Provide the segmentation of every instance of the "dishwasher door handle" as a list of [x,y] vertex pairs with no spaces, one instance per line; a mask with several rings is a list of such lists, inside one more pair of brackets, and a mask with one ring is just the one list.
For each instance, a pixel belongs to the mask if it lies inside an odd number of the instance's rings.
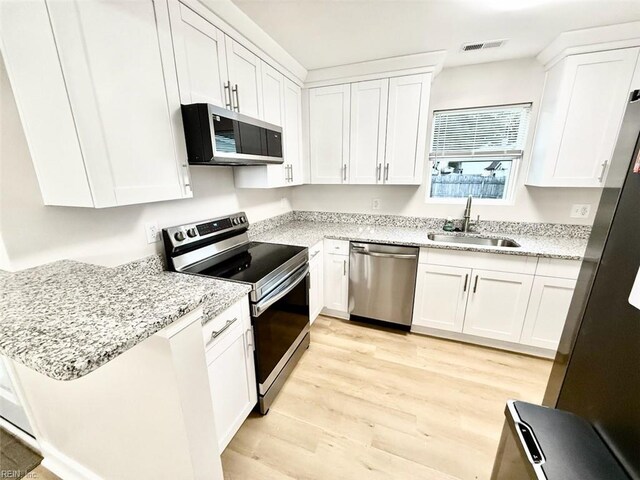
[[405,259],[416,259],[418,255],[412,254],[400,254],[384,253],[353,249],[352,252],[355,254],[384,258]]

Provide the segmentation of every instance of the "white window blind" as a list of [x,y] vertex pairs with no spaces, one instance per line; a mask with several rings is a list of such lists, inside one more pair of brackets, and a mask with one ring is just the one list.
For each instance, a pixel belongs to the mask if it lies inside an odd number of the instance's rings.
[[457,157],[501,155],[522,155],[526,140],[530,118],[531,104],[514,105],[442,111],[434,111],[434,123],[431,153],[431,157]]

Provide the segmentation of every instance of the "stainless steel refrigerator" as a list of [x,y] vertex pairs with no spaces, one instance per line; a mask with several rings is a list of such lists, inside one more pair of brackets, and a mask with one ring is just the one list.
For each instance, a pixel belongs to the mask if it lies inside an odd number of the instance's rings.
[[542,406],[515,401],[509,402],[505,409],[505,422],[492,476],[493,480],[544,479],[580,480],[599,479],[640,479],[640,89],[631,93],[579,277]]

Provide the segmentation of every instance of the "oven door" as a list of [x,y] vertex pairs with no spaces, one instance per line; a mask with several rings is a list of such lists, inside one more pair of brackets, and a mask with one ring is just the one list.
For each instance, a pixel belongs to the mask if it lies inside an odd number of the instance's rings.
[[292,356],[309,331],[310,326],[309,303],[309,288],[310,284],[309,267],[306,263],[257,303],[252,304],[252,321],[255,338],[256,370],[259,394],[264,395]]

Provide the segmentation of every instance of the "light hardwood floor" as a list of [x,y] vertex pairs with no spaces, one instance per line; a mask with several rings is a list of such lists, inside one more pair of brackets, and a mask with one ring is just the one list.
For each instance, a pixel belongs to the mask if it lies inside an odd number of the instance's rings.
[[253,414],[245,423],[222,455],[225,478],[230,480],[307,479],[489,479],[503,420],[505,400],[513,398],[540,403],[552,363],[547,360],[413,334],[400,333],[320,316],[313,325],[311,345],[265,417]]

